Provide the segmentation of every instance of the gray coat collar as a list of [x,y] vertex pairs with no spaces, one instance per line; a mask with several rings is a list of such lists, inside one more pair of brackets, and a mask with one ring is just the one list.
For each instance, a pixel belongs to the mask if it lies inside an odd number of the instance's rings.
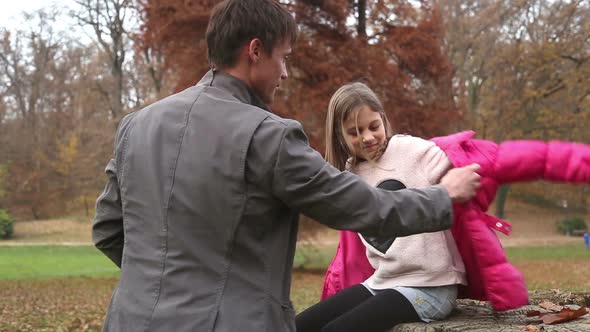
[[227,73],[217,70],[216,71],[210,70],[203,77],[199,82],[198,85],[203,85],[212,86],[227,91],[240,101],[244,103],[259,107],[270,112],[270,110],[266,104],[241,80]]

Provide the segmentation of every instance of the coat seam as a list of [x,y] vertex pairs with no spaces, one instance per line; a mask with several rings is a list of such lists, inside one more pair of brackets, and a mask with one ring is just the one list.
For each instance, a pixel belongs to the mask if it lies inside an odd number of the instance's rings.
[[178,140],[179,143],[176,156],[170,170],[172,172],[171,177],[171,182],[166,203],[164,207],[163,228],[164,233],[163,240],[163,254],[162,265],[158,281],[157,289],[155,289],[156,297],[146,324],[146,331],[149,331],[154,314],[160,298],[162,285],[163,275],[165,271],[166,267],[168,244],[168,214],[173,191],[174,187],[176,171],[183,143],[184,137],[186,133],[191,113],[195,104],[203,93],[203,88],[201,90],[192,103],[187,112],[184,121],[184,127],[179,135]]
[[245,141],[241,149],[241,156],[239,173],[242,177],[242,186],[244,186],[244,193],[242,196],[242,201],[240,209],[237,215],[238,220],[234,224],[229,241],[229,245],[227,249],[227,253],[225,257],[226,265],[227,265],[222,276],[222,282],[215,292],[217,299],[215,305],[209,314],[209,321],[211,322],[210,331],[213,331],[217,319],[217,315],[227,286],[228,277],[232,267],[232,259],[231,259],[235,242],[236,231],[241,223],[248,198],[248,193],[246,180],[245,167],[247,160],[247,153],[255,132],[262,123],[269,116],[266,116],[257,124],[249,138],[249,140]]

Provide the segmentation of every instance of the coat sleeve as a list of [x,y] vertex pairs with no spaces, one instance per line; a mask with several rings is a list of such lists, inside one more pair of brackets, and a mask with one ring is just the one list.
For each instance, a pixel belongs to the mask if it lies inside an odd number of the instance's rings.
[[518,141],[507,141],[499,144],[495,166],[495,172],[496,178],[500,184],[507,183],[541,180],[570,183],[590,183],[590,146],[585,144],[559,141],[546,142],[529,140],[522,140]]
[[109,161],[106,167],[105,172],[107,176],[107,182],[103,191],[97,200],[95,216],[92,228],[92,235],[93,241],[97,249],[101,251],[119,267],[121,267],[124,242],[124,231],[121,194],[119,186],[118,167],[121,163],[123,151],[124,142],[123,138],[130,127],[131,120],[136,113],[131,113],[122,119],[117,131],[114,144],[115,157]]
[[121,267],[124,238],[122,210],[121,197],[117,177],[116,163],[113,158],[108,163],[105,171],[108,179],[105,187],[96,204],[96,212],[92,228],[92,235],[93,241],[97,249],[101,251],[119,267]]
[[287,205],[316,220],[332,228],[353,230],[371,236],[406,236],[419,233],[439,231],[450,228],[452,221],[451,201],[445,188],[439,185],[420,189],[406,189],[394,192],[373,188],[357,176],[348,172],[341,172],[326,162],[319,153],[311,148],[301,127],[297,122],[291,121],[283,128],[274,163],[273,180],[273,190],[275,195]]

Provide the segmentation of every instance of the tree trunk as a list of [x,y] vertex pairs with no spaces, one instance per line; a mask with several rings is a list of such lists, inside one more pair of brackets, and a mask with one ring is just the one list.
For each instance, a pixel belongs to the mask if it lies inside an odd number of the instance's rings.
[[470,300],[459,300],[459,306],[448,319],[439,322],[402,324],[395,327],[390,332],[514,332],[524,331],[528,325],[534,325],[544,332],[590,332],[590,315],[588,314],[572,321],[553,325],[544,324],[536,317],[526,317],[526,313],[532,310],[547,311],[535,304],[546,301],[561,305],[567,305],[574,309],[584,306],[588,307],[590,303],[590,292],[582,293],[574,293],[551,290],[552,291],[530,292],[530,300],[531,304],[515,310],[500,312],[494,311],[488,303]]
[[359,36],[361,37],[366,38],[367,35],[366,30],[366,0],[358,0],[357,4],[358,22],[357,31]]
[[85,216],[88,217],[89,215],[89,205],[88,201],[87,196],[88,195],[84,194],[84,198],[83,202],[84,200]]
[[496,211],[495,213],[496,217],[501,218],[501,219],[505,217],[505,205],[509,191],[511,186],[508,184],[504,185],[503,185],[499,188],[496,200]]

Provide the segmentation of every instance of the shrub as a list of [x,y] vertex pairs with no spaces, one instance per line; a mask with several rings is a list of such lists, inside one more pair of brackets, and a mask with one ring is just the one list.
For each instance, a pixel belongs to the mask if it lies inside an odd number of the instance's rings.
[[557,223],[557,228],[560,233],[567,235],[582,235],[584,231],[587,231],[587,225],[582,217],[576,216],[578,217],[574,217],[566,218],[562,220]]
[[14,222],[11,216],[4,210],[0,209],[0,239],[7,239],[11,237],[13,233],[13,226]]

